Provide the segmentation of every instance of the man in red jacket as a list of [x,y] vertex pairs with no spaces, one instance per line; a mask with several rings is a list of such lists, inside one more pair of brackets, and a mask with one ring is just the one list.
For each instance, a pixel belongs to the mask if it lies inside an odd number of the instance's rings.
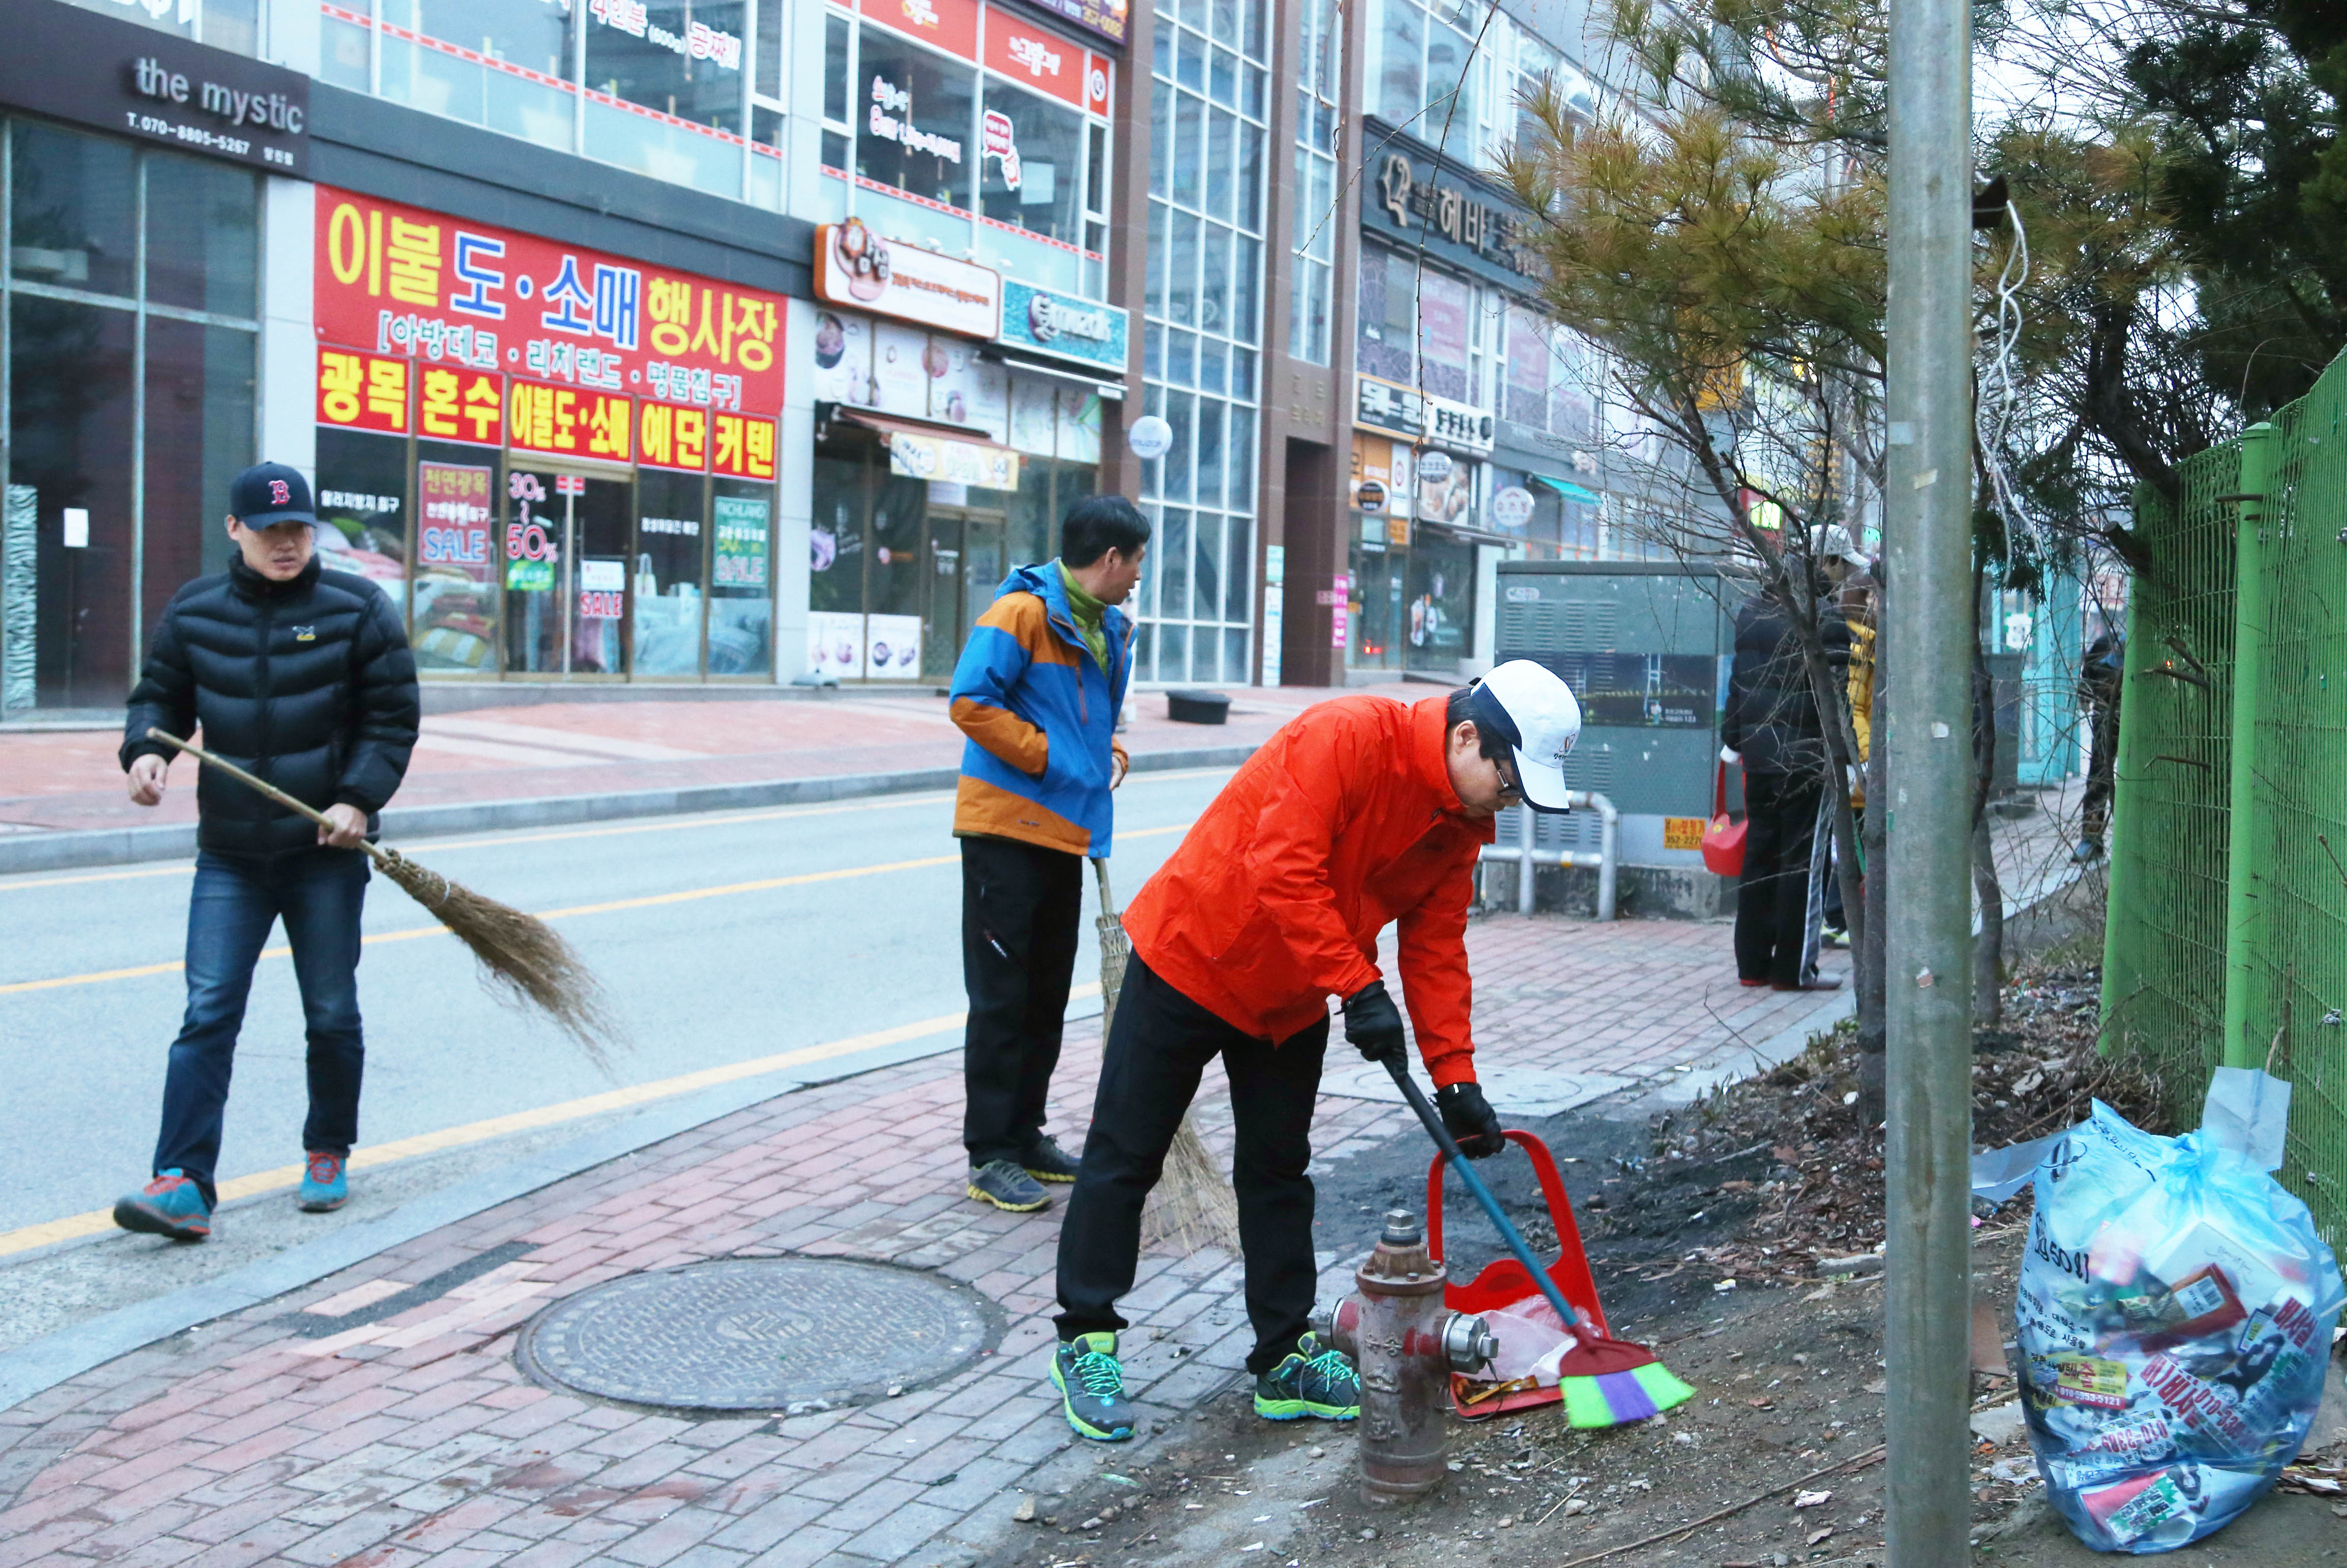
[[1521,800],[1547,812],[1566,808],[1562,763],[1580,732],[1579,705],[1562,679],[1530,661],[1511,661],[1473,687],[1408,706],[1366,694],[1317,705],[1281,729],[1244,765],[1125,913],[1133,949],[1105,1049],[1095,1108],[1058,1251],[1059,1336],[1050,1371],[1071,1428],[1097,1441],[1128,1439],[1133,1427],[1117,1355],[1117,1299],[1133,1285],[1143,1207],[1209,1060],[1220,1055],[1231,1084],[1236,1132],[1235,1167],[1257,1412],[1270,1419],[1349,1419],[1358,1411],[1358,1382],[1351,1364],[1306,1329],[1317,1290],[1309,1135],[1329,1028],[1328,999],[1344,998],[1345,1037],[1373,1061],[1404,1051],[1404,1023],[1375,965],[1378,932],[1398,921],[1399,964],[1411,1020],[1446,1123],[1472,1158],[1503,1148],[1500,1122],[1473,1080],[1470,974],[1463,942],[1475,864],[1498,809]]

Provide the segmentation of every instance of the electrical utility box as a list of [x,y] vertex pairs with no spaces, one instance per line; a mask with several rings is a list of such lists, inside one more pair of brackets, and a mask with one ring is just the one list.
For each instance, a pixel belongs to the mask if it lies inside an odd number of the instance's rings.
[[[1503,561],[1498,565],[1495,658],[1533,660],[1562,676],[1581,703],[1583,729],[1563,768],[1569,787],[1606,795],[1620,814],[1619,859],[1627,866],[1701,867],[1700,839],[1712,811],[1737,612],[1752,589],[1747,581],[1713,568],[1651,561]],[[1598,819],[1594,811],[1536,816],[1536,846],[1572,850],[1599,848]],[[1497,823],[1501,842],[1512,847],[1519,813],[1504,812]],[[1741,810],[1738,770],[1729,769],[1727,784],[1730,807]]]

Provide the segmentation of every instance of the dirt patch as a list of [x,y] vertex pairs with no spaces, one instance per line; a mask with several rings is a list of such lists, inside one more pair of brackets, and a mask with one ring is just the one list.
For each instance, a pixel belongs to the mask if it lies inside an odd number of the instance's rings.
[[[1664,1419],[1599,1432],[1572,1431],[1556,1406],[1450,1426],[1450,1480],[1432,1499],[1403,1507],[1373,1507],[1359,1497],[1353,1431],[1314,1422],[1274,1426],[1254,1417],[1244,1379],[1137,1451],[1094,1453],[1090,1479],[1030,1498],[1032,1519],[992,1562],[1003,1568],[1149,1568],[1237,1563],[1425,1568],[1501,1553],[1559,1566],[1623,1548],[1608,1564],[1870,1568],[1883,1563],[1881,1285],[1879,1276],[1819,1276],[1819,1260],[1867,1253],[1881,1241],[1881,1133],[1857,1120],[1855,1040],[1844,1030],[1781,1069],[1653,1122],[1575,1112],[1526,1123],[1557,1153],[1607,1313],[1624,1336],[1650,1343],[1698,1396]],[[2093,1054],[2096,979],[2090,969],[2036,968],[2010,989],[2005,1031],[1978,1042],[1975,1118],[1983,1142],[2010,1142],[2075,1120],[2096,1093],[2154,1125],[2160,1120],[2147,1082]],[[1316,1178],[1322,1248],[1354,1255],[1386,1207],[1424,1208],[1429,1151],[1414,1132],[1344,1160]],[[2074,1544],[2046,1513],[2018,1428],[1973,1451],[1974,1524],[1998,1562],[2068,1563]],[[1992,1218],[1975,1235],[1974,1271],[1990,1364],[2008,1327],[2025,1203]],[[1554,1245],[1528,1161],[1506,1155],[1478,1167],[1535,1246]],[[1453,1182],[1444,1195],[1453,1276],[1470,1278],[1498,1254],[1498,1241]],[[2006,1377],[1975,1373],[1976,1412],[1993,1412],[2013,1398]]]

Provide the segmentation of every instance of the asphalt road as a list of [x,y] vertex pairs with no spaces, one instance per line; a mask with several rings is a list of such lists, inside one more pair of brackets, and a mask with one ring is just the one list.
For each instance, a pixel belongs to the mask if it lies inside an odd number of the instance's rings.
[[[557,919],[608,987],[630,1041],[605,1075],[549,1025],[492,1000],[453,938],[413,934],[433,923],[384,878],[370,887],[360,986],[369,1048],[360,1152],[420,1144],[456,1174],[495,1161],[499,1143],[523,1137],[478,1124],[724,1066],[888,1031],[951,1047],[960,1009],[959,874],[949,794],[924,794],[416,843],[416,858],[492,897]],[[0,876],[0,1061],[11,1088],[0,1108],[0,1265],[43,1246],[147,1178],[167,1051],[184,1003],[180,972],[190,868],[179,866]],[[286,1207],[305,1105],[302,1022],[291,963],[281,955],[261,960],[240,1049],[219,1176],[225,1190]],[[1126,898],[1169,854],[1229,770],[1134,774],[1119,793],[1116,896]],[[1077,985],[1098,978],[1090,897]],[[390,1164],[380,1181],[413,1193],[422,1173]],[[563,1127],[528,1129],[532,1147]],[[1097,1011],[1096,993],[1071,1012]]]

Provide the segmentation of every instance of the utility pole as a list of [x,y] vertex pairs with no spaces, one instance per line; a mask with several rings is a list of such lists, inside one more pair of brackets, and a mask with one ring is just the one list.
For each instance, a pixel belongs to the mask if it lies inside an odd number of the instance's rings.
[[1969,1553],[1970,1236],[1969,1232],[1972,668],[1971,86],[1968,0],[1891,0],[1890,15],[1890,189],[1886,531],[1890,709],[1887,965],[1887,1544],[1891,1568],[1963,1568]]

